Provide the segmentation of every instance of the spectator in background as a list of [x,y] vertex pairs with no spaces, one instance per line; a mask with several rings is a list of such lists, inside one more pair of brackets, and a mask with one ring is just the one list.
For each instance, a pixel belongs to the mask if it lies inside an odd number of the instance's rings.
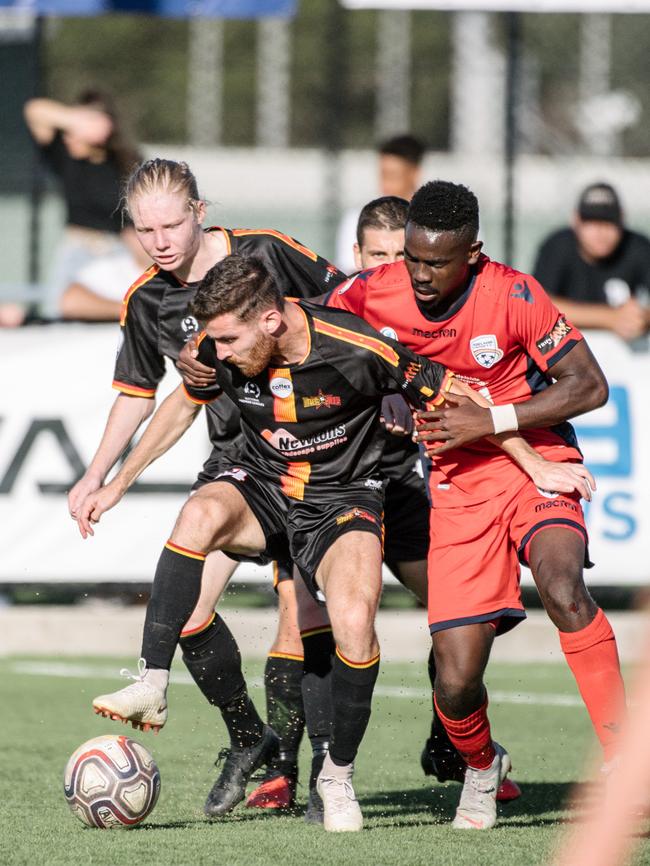
[[[134,264],[134,251],[140,247],[134,240],[132,227],[123,227],[120,206],[121,183],[139,158],[137,150],[125,137],[111,98],[100,91],[88,90],[81,94],[72,106],[53,100],[40,98],[29,100],[24,107],[25,120],[47,166],[60,180],[66,207],[66,226],[63,240],[56,254],[49,282],[41,306],[42,315],[49,317],[100,319],[106,316],[106,298],[93,287],[109,283],[111,297],[122,296],[132,281],[133,272],[139,273],[149,262],[144,258]],[[82,281],[84,268],[95,262],[97,267],[90,273],[93,284],[86,286]],[[82,297],[79,288],[80,284],[87,290]]]
[[622,208],[616,191],[607,183],[594,183],[581,193],[571,226],[555,232],[544,241],[538,252],[533,274],[576,327],[610,330],[626,341],[633,342],[646,335],[650,329],[650,240],[624,226]]
[[[405,134],[388,139],[379,146],[378,151],[379,185],[382,196],[393,196],[409,201],[421,182],[421,165],[425,151],[425,146],[420,140],[409,134]],[[336,263],[343,272],[350,273],[355,270],[355,263],[351,253],[355,240],[359,208],[347,210],[340,223],[337,236]]]

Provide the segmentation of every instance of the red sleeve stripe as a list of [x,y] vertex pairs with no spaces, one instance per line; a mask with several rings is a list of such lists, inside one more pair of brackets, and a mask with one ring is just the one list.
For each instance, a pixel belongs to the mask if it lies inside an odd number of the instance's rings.
[[273,229],[259,229],[255,230],[247,229],[232,229],[233,236],[238,237],[261,235],[270,236],[282,241],[289,246],[313,261],[316,262],[318,258],[317,254],[305,246],[299,243],[289,236],[283,233]]
[[127,317],[128,305],[131,297],[141,286],[145,284],[159,272],[160,268],[156,265],[153,265],[143,273],[130,287],[123,298],[121,310],[120,325],[124,326]]
[[385,343],[380,339],[356,332],[337,326],[331,324],[322,320],[314,318],[314,329],[318,332],[342,341],[368,350],[376,354],[393,366],[399,367],[399,357],[396,351],[392,347]]
[[145,388],[122,382],[118,380],[113,380],[112,385],[113,388],[121,392],[130,396],[136,396],[148,398],[154,398],[156,393],[156,388]]

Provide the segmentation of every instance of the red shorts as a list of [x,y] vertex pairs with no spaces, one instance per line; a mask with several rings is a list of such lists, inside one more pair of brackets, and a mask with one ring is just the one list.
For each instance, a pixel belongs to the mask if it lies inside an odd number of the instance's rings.
[[520,591],[520,563],[527,565],[530,542],[537,533],[548,527],[562,527],[580,534],[585,540],[585,565],[590,566],[587,553],[588,538],[579,494],[542,494],[527,477],[521,483],[485,502],[464,506],[432,509],[430,528],[428,614],[431,632],[468,624],[496,620],[497,635],[509,630],[525,617]]

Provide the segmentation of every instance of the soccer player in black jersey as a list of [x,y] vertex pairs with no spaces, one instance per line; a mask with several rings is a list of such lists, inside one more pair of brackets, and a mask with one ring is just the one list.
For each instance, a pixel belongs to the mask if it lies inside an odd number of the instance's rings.
[[[235,556],[275,558],[291,555],[306,579],[325,594],[337,644],[332,681],[334,717],[330,750],[317,784],[325,806],[326,830],[359,830],[363,819],[351,785],[353,762],[368,721],[380,655],[373,624],[381,586],[382,486],[376,470],[383,443],[378,421],[382,394],[401,392],[420,407],[431,402],[453,382],[441,366],[422,361],[354,317],[301,302],[287,302],[261,261],[231,255],[210,270],[190,309],[206,326],[208,337],[201,342],[201,360],[217,368],[217,384],[201,391],[178,389],[164,402],[114,480],[85,500],[78,519],[83,533],[92,533],[92,525],[108,507],[112,507],[144,468],[179,438],[194,418],[202,403],[227,396],[240,407],[243,441],[214,483],[205,485],[187,501],[159,561],[147,614],[142,656],[148,665],[168,670],[183,625],[198,600],[204,556],[215,548]],[[237,725],[258,735],[256,743],[248,749],[249,765],[257,762],[274,735],[260,720],[248,699],[236,707]],[[230,658],[222,655],[222,681],[234,678]],[[208,814],[220,814],[222,791],[215,791],[216,812],[207,805]],[[229,655],[236,660],[236,647],[231,645]]]
[[[197,286],[209,268],[231,252],[261,257],[284,292],[302,297],[319,294],[344,278],[332,265],[295,240],[274,230],[202,228],[206,208],[198,193],[196,181],[187,164],[155,159],[138,166],[127,183],[125,202],[140,242],[155,263],[130,287],[123,304],[120,338],[113,385],[119,392],[112,409],[99,447],[83,478],[70,490],[69,507],[73,518],[87,495],[99,489],[137,430],[154,409],[156,391],[165,371],[165,358],[176,361],[185,341],[198,332],[198,324],[187,310]],[[299,680],[302,673],[302,645],[296,624],[295,594],[292,582],[281,582],[290,575],[290,565],[277,568],[280,617],[278,634],[269,654],[265,674],[271,723],[282,717],[280,765],[284,757],[293,767],[302,731],[303,721]],[[237,564],[218,551],[208,558],[204,571],[202,596],[184,628],[181,643],[185,663],[210,701],[215,699],[205,674],[205,659],[219,653],[219,645],[232,639],[224,622],[214,612],[215,603]],[[213,450],[194,487],[198,487],[213,477],[224,450],[239,436],[239,411],[228,399],[208,407],[207,419]],[[154,728],[164,724],[166,711],[164,700],[151,723]],[[165,687],[168,672],[151,671],[147,675]]]
[[[377,470],[384,442],[378,422],[382,394],[403,393],[415,407],[441,402],[448,391],[467,394],[467,386],[455,384],[450,373],[379,334],[359,318],[303,301],[286,301],[261,261],[232,255],[209,270],[190,308],[207,330],[200,347],[201,361],[216,368],[217,382],[208,389],[177,389],[162,405],[113,481],[84,501],[77,521],[85,538],[104,512],[115,505],[143,470],[177,441],[193,420],[201,404],[227,396],[240,406],[243,442],[224,459],[222,472],[187,501],[159,561],[145,623],[142,658],[152,668],[168,671],[182,627],[199,596],[205,554],[219,548],[236,557],[273,559],[290,555],[313,590],[325,595],[337,645],[332,678],[334,713],[330,749],[318,779],[318,791],[324,802],[324,828],[333,831],[361,830],[362,817],[351,783],[353,763],[367,724],[380,657],[373,624],[381,586],[382,486]],[[275,742],[274,732],[262,723],[247,695],[234,642],[221,654],[221,685],[246,697],[233,710],[232,726],[258,737],[251,746],[231,749],[229,759],[239,772],[239,785],[231,773],[226,791],[219,779],[206,803],[207,815],[221,815],[243,798],[247,779]],[[507,436],[502,445],[523,465],[532,453],[519,437]],[[155,713],[155,688],[151,688],[152,709]]]

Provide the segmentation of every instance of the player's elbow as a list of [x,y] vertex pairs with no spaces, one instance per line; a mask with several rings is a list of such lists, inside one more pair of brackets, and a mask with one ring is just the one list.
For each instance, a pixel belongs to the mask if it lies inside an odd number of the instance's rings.
[[589,381],[585,383],[584,392],[587,395],[589,403],[588,410],[596,409],[606,404],[609,397],[609,387],[606,378],[600,369],[590,371]]

